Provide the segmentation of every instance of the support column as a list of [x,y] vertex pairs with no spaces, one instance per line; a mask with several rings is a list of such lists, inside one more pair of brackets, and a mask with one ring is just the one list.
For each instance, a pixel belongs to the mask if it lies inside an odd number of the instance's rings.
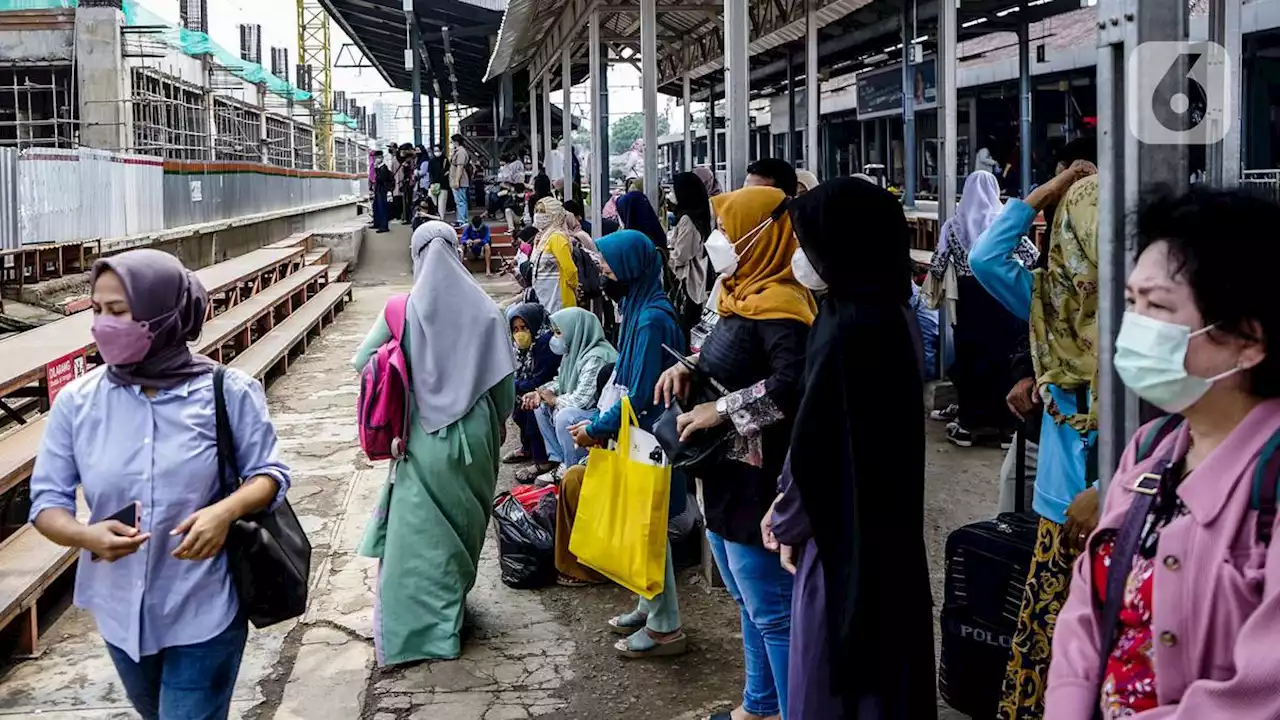
[[820,81],[818,72],[820,57],[818,45],[818,24],[816,14],[818,4],[817,0],[808,0],[806,20],[806,133],[805,167],[818,174],[823,168],[822,139],[819,132],[820,118]]
[[718,176],[717,161],[716,125],[715,104],[714,96],[710,95],[711,99],[707,102],[708,108],[707,112],[708,122],[708,163],[712,170],[713,174]]
[[449,130],[447,102],[441,92],[439,99],[439,137],[438,142],[444,150],[447,158],[449,151],[450,135]]
[[573,181],[573,162],[571,90],[572,86],[572,63],[571,50],[572,44],[566,44],[563,49],[561,58],[563,103],[562,120],[562,144],[565,148],[561,156],[562,172],[564,181],[563,200],[568,201],[574,199],[578,193]]
[[976,95],[969,98],[969,125],[968,132],[969,142],[968,155],[969,159],[966,171],[970,173],[978,169],[976,164],[977,152],[983,141],[979,135],[978,126],[977,100]]
[[[958,188],[957,168],[958,153],[957,45],[957,15],[956,2],[942,2],[939,7],[938,24],[939,29],[937,63],[937,113],[940,133],[941,149],[937,170],[938,184],[937,227],[941,228],[943,223],[955,213]],[[938,328],[937,377],[946,378],[948,329],[950,322],[947,311],[947,303],[943,302],[939,309]],[[976,152],[971,146],[970,153]]]
[[1213,187],[1226,188],[1238,185],[1241,171],[1241,130],[1243,119],[1241,111],[1242,79],[1242,48],[1240,24],[1241,0],[1209,0],[1209,40],[1225,47],[1227,55],[1227,72],[1226,106],[1222,115],[1210,114],[1207,118],[1210,131],[1217,130],[1225,123],[1227,132],[1223,140],[1206,147],[1206,178]]
[[658,108],[657,91],[657,35],[656,0],[640,0],[641,66],[644,152],[644,180],[645,192],[655,209],[660,205],[662,194],[659,183],[657,119]]
[[856,162],[851,162],[849,175],[861,172],[861,167],[868,163],[867,152],[868,151],[867,138],[866,123],[862,121],[857,121],[859,127],[860,139],[859,154]]
[[748,164],[749,120],[749,55],[748,48],[750,25],[748,10],[748,0],[724,0],[725,70],[726,74],[727,166],[725,190],[732,190],[741,187],[744,181]]
[[113,7],[100,2],[94,5],[84,4],[75,12],[75,71],[80,123],[80,143],[84,146],[113,151],[128,150],[132,142],[132,114],[128,100],[131,95],[131,78],[125,63],[121,37],[122,14],[119,1]]
[[789,49],[786,56],[787,67],[786,72],[788,110],[787,114],[786,137],[784,144],[784,159],[793,165],[797,166],[795,135],[797,127],[796,117],[797,107],[795,87],[794,56]]
[[426,105],[428,114],[427,124],[428,132],[428,140],[432,148],[436,143],[437,138],[436,123],[436,111],[434,98],[428,96]]
[[608,149],[602,142],[598,130],[602,122],[607,122],[607,116],[601,112],[600,99],[607,83],[602,76],[607,72],[607,58],[602,58],[601,35],[601,20],[598,8],[592,7],[589,19],[589,39],[588,56],[590,85],[589,89],[591,138],[589,151],[590,163],[584,170],[588,175],[590,203],[585,207],[586,215],[592,226],[592,238],[598,240],[601,236],[601,218],[602,198],[607,189]]
[[[593,99],[593,105],[599,103],[598,122],[593,128],[593,138],[598,138],[596,142],[599,153],[593,160],[595,168],[594,174],[601,189],[599,196],[592,195],[592,203],[598,218],[612,190],[610,173],[609,92],[608,74],[609,64],[609,50],[607,42],[601,39],[598,32],[592,45],[598,48],[598,63],[593,65],[592,73],[599,76],[598,92]],[[598,228],[602,225],[598,221],[594,227]]]
[[410,49],[412,56],[411,80],[412,102],[412,118],[414,142],[415,147],[422,145],[423,136],[422,119],[422,87],[421,83],[422,61],[422,46],[421,31],[416,18],[416,14],[412,10],[409,14],[410,34]]
[[530,133],[529,137],[531,165],[531,179],[539,173],[539,166],[542,159],[539,132],[539,111],[537,84],[536,79],[530,78],[528,110],[530,120]]
[[1019,163],[1020,187],[1021,197],[1025,198],[1029,195],[1032,183],[1031,170],[1031,132],[1032,94],[1030,68],[1029,24],[1023,21],[1018,28],[1019,106],[1019,136],[1020,140]]
[[913,3],[904,1],[901,16],[902,58],[902,82],[903,94],[902,113],[904,128],[903,134],[904,146],[904,182],[903,205],[907,208],[914,208],[917,178],[914,94],[914,69],[911,62],[911,53],[914,30]]
[[551,75],[549,71],[542,75],[543,109],[543,126],[545,130],[543,138],[542,149],[544,164],[551,163],[553,144],[553,119],[551,98],[552,94],[551,85]]
[[693,156],[693,132],[692,123],[693,117],[691,105],[691,76],[686,72],[683,76],[684,139],[683,145],[684,159],[683,167],[685,171],[692,171],[695,163]]

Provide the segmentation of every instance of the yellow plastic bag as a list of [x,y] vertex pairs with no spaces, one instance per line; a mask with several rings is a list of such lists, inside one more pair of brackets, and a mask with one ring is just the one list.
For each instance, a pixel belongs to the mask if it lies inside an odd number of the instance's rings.
[[652,434],[640,429],[629,398],[622,398],[622,422],[616,449],[593,448],[590,452],[570,541],[569,548],[582,564],[594,569],[615,582],[647,599],[651,599],[662,592],[664,586],[671,469]]

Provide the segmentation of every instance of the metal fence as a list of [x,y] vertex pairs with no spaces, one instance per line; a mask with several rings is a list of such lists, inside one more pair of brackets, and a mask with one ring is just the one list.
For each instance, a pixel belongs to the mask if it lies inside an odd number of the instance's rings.
[[1267,170],[1244,170],[1241,179],[1241,186],[1275,202],[1280,203],[1280,169],[1269,169]]
[[84,148],[70,150],[41,148],[23,150],[17,161],[17,200],[19,240],[24,245],[125,236],[164,228],[162,196],[163,162],[155,158]]
[[20,244],[18,220],[18,163],[19,151],[15,148],[0,147],[0,250],[16,249]]
[[356,195],[359,191],[358,182],[347,178],[308,177],[300,173],[275,173],[228,170],[224,164],[210,163],[198,169],[191,169],[181,172],[166,172],[163,181],[163,208],[164,226],[170,228],[306,206]]

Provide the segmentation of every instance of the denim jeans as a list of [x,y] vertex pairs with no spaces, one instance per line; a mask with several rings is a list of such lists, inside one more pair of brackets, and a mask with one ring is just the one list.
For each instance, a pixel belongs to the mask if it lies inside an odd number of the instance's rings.
[[[457,214],[456,213],[457,224],[462,225],[469,221],[469,198],[470,188],[464,188],[462,189],[454,189],[454,198]],[[443,209],[441,214],[443,215]]]
[[787,705],[787,687],[790,635],[790,614],[794,577],[781,567],[778,556],[763,547],[732,542],[708,530],[709,544],[728,591],[740,607],[746,679],[743,694],[744,709],[753,715],[768,716],[779,714]]
[[219,634],[201,643],[166,648],[155,654],[144,656],[136,663],[123,651],[107,643],[107,648],[131,703],[144,720],[224,720],[228,717],[230,705],[248,634],[247,622],[239,617]]
[[541,432],[549,461],[559,463],[566,468],[577,464],[590,453],[588,449],[576,447],[568,428],[583,421],[593,420],[599,412],[595,409],[562,408],[554,411],[546,405],[540,405],[535,412],[539,428]]

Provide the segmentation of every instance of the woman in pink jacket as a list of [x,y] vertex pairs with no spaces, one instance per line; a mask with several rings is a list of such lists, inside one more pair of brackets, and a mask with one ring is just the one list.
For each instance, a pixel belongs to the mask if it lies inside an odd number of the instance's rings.
[[1271,541],[1276,531],[1275,496],[1280,467],[1280,309],[1265,278],[1249,274],[1247,267],[1273,268],[1280,264],[1280,246],[1272,236],[1280,221],[1280,206],[1233,192],[1194,190],[1186,196],[1155,201],[1140,216],[1139,258],[1125,288],[1128,307],[1116,342],[1115,367],[1122,381],[1141,398],[1175,416],[1148,424],[1130,441],[1110,486],[1101,521],[1077,563],[1070,595],[1058,618],[1047,692],[1046,719],[1057,720],[1128,717],[1193,720],[1280,718],[1280,542]]

